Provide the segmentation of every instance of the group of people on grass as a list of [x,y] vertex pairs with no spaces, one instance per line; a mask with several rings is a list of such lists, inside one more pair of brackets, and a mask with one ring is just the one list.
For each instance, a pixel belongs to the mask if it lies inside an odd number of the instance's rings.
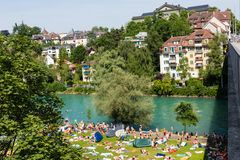
[[[193,134],[194,133],[186,133],[182,131],[181,133],[177,132],[173,135],[173,128],[170,132],[165,129],[163,129],[161,133],[157,128],[155,132],[151,130],[147,131],[143,131],[141,124],[137,132],[133,127],[128,126],[124,129],[126,134],[118,140],[125,140],[124,137],[131,136],[134,139],[151,139],[152,143],[152,148],[161,149],[161,152],[165,153],[173,153],[177,152],[177,150],[183,146],[182,143],[188,141],[193,145],[197,147],[203,147],[199,142],[197,133]],[[95,124],[93,123],[86,123],[82,122],[72,125],[69,121],[65,120],[64,125],[61,130],[66,133],[71,134],[75,132],[81,133],[87,130],[93,131],[97,131],[104,135],[108,132],[109,129],[114,130],[125,128],[121,124],[120,127],[112,124],[100,123]],[[212,158],[221,157],[226,157],[226,148],[222,147],[227,145],[224,139],[226,138],[215,134],[209,135],[209,141],[207,146],[208,154],[207,156]],[[177,146],[168,145],[168,140],[171,138],[178,140]],[[118,153],[122,152],[122,145],[121,141],[118,141],[115,145],[119,147],[119,150],[114,150]],[[106,144],[105,149],[109,150],[113,149],[112,143],[104,142],[109,144]],[[141,155],[148,155],[148,151],[144,149],[140,149]],[[93,142],[94,142],[94,135],[85,137]],[[116,160],[121,160],[122,157],[117,156],[113,158]],[[139,157],[135,156],[128,160],[137,160]],[[162,157],[167,160],[172,160],[172,157]],[[160,144],[165,144],[163,148],[158,148]],[[84,137],[79,138],[84,139]]]

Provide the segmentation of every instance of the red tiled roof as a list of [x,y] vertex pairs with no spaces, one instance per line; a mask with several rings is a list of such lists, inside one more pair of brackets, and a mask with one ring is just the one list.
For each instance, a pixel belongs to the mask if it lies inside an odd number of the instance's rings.
[[222,12],[218,11],[216,12],[206,12],[200,13],[202,12],[196,12],[192,14],[191,15],[189,18],[190,23],[194,24],[195,22],[195,24],[201,22],[201,23],[205,23],[211,19],[212,17],[216,17],[219,20],[223,22],[226,21],[230,21],[231,19],[231,13],[228,11],[224,11]]
[[206,29],[200,29],[202,30],[197,30],[192,33],[188,36],[187,35],[186,40],[193,40],[198,38],[205,39],[212,39],[214,36],[212,32]]

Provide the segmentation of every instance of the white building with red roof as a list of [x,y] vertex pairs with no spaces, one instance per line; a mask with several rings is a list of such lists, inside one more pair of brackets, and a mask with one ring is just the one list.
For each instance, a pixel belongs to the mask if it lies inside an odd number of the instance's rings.
[[189,71],[190,75],[194,78],[198,78],[199,76],[199,71],[201,68],[206,69],[206,68],[208,61],[208,57],[207,55],[210,51],[208,45],[209,42],[214,38],[214,34],[210,31],[206,29],[201,29],[195,31],[188,36],[184,36],[172,37],[165,42],[160,50],[160,73],[163,74],[169,73],[171,77],[179,81],[181,73],[176,69],[179,65],[181,58],[186,57],[188,60],[188,64],[190,68]]

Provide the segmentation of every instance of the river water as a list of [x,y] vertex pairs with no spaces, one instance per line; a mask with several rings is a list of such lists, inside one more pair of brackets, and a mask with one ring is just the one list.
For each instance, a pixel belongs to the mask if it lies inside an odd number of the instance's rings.
[[[197,113],[199,118],[199,123],[193,127],[187,128],[187,131],[196,132],[196,131],[200,134],[213,132],[214,131],[220,133],[227,133],[227,117],[228,113],[227,106],[227,101],[223,100],[210,99],[206,98],[170,98],[156,97],[152,97],[153,101],[155,105],[154,116],[153,120],[149,127],[149,128],[153,129],[158,128],[160,129],[165,128],[169,130],[173,127],[173,131],[180,131],[184,128],[180,123],[175,120],[176,116],[174,112],[174,108],[182,101],[189,102],[193,105],[194,109]],[[91,121],[96,123],[97,122],[108,122],[112,121],[108,117],[98,114],[95,107],[92,96],[72,95],[60,95],[60,96],[64,102],[64,107],[62,110],[62,114],[65,119],[69,119],[72,122],[76,120],[78,121],[82,120],[84,121],[88,121],[87,115],[87,111],[91,109]]]

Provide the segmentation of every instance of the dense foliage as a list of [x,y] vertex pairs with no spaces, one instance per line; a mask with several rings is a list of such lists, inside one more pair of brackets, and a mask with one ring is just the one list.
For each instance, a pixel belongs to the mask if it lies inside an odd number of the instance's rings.
[[59,98],[51,92],[47,90],[47,84],[52,82],[47,68],[35,58],[34,43],[27,37],[19,35],[12,35],[14,36],[6,37],[0,36],[0,97],[0,146],[0,156],[5,158],[9,156],[13,159],[42,159],[43,156],[47,159],[63,159],[67,156],[71,157],[74,159],[79,159],[80,153],[73,149],[66,143],[63,140],[61,134],[57,132],[58,126],[61,121],[61,117],[60,110],[63,105]]
[[31,38],[33,36],[31,35],[40,34],[41,32],[41,28],[37,27],[38,26],[31,27],[23,23],[19,25],[16,23],[15,24],[13,28],[13,34],[17,34],[21,36],[26,36]]
[[190,104],[192,103],[181,102],[175,109],[176,116],[176,120],[180,122],[184,127],[184,131],[186,132],[187,125],[188,126],[192,126],[192,125],[196,126],[196,125],[199,121],[197,116],[193,109],[192,105]]
[[98,111],[112,118],[117,122],[120,122],[126,124],[137,124],[148,125],[151,120],[153,109],[153,105],[151,101],[146,97],[142,97],[149,81],[144,78],[136,76],[126,71],[125,72],[126,66],[123,58],[118,56],[116,51],[104,52],[96,68],[97,71],[95,75],[96,82],[98,85],[96,89],[97,94],[94,98]]

